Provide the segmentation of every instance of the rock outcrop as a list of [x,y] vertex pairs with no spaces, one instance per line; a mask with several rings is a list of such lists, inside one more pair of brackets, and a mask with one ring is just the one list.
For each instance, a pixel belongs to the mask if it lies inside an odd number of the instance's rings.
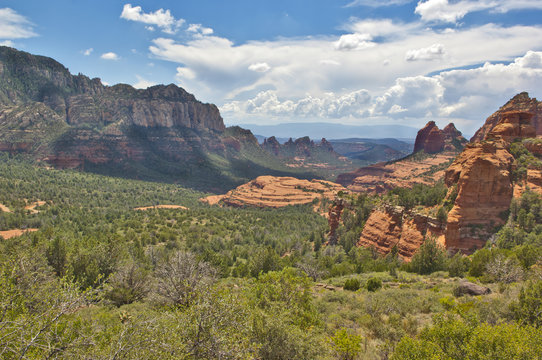
[[359,241],[357,246],[372,247],[380,254],[386,255],[396,246],[399,256],[408,262],[416,251],[427,238],[432,237],[436,238],[439,243],[444,244],[444,234],[445,224],[440,223],[434,218],[427,215],[406,211],[401,207],[387,206],[381,209],[374,210],[369,217],[364,227]]
[[449,213],[446,234],[446,247],[454,251],[460,250],[464,253],[470,253],[484,246],[487,240],[497,226],[503,225],[506,220],[505,212],[509,208],[513,193],[513,187],[511,174],[515,158],[508,152],[506,145],[503,141],[497,141],[468,145],[448,169],[445,178],[446,184],[450,187],[457,186],[457,196],[453,208]]
[[523,92],[515,96],[497,111],[487,118],[484,124],[475,134],[471,139],[471,142],[479,142],[485,139],[491,131],[508,112],[525,112],[533,114],[531,121],[531,123],[534,128],[537,135],[542,135],[542,103],[535,98],[530,98],[528,92]]
[[491,292],[490,288],[483,286],[470,282],[463,280],[459,284],[453,291],[455,296],[459,297],[465,295],[478,296],[490,294]]
[[443,151],[460,151],[467,141],[455,127],[453,123],[448,124],[443,130],[440,130],[433,120],[426,124],[426,126],[419,131],[416,138],[413,152],[415,153],[422,150],[428,154],[432,154],[439,153]]
[[327,181],[321,180],[302,180],[291,177],[261,176],[253,180],[234,189],[223,195],[211,196],[200,200],[212,205],[219,204],[236,207],[241,207],[248,206],[265,208],[266,207],[277,208],[292,205],[308,204],[314,200],[323,198],[334,199],[339,191],[346,191],[343,187],[337,184]]
[[341,215],[346,204],[346,202],[341,198],[336,198],[330,207],[327,218],[328,218],[328,224],[330,229],[327,235],[329,245],[335,245],[338,243],[338,239],[336,231],[340,224],[341,219]]

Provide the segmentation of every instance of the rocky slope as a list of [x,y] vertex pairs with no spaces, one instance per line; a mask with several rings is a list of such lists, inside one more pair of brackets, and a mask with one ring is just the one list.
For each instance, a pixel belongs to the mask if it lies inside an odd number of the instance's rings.
[[230,191],[223,195],[211,196],[200,200],[212,205],[217,204],[239,207],[247,206],[260,207],[269,207],[276,208],[291,205],[295,205],[311,203],[315,199],[327,198],[332,199],[336,196],[338,192],[346,190],[342,186],[328,181],[320,180],[302,180],[291,177],[261,176],[253,180]]
[[261,149],[251,132],[237,127],[226,129],[216,105],[202,103],[183,89],[173,85],[151,87],[145,90],[139,90],[127,85],[104,86],[99,79],[90,79],[83,75],[73,75],[61,64],[50,58],[33,55],[7,47],[0,47],[0,150],[15,153],[23,152],[61,168],[76,168],[110,175],[181,183],[208,191],[224,191],[262,174],[279,175],[294,175],[305,178],[317,177],[311,170],[288,167],[283,160]]
[[516,95],[497,111],[487,118],[484,124],[475,134],[471,139],[471,142],[479,142],[485,139],[490,132],[498,123],[507,112],[516,111],[525,112],[533,114],[532,123],[537,135],[542,135],[542,103],[535,98],[530,98],[528,92],[523,92]]

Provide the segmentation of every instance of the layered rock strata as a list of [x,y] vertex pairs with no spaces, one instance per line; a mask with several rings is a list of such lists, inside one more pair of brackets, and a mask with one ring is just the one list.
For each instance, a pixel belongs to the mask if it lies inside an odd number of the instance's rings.
[[302,180],[290,177],[261,176],[253,180],[236,188],[223,195],[211,196],[200,200],[212,204],[221,204],[236,207],[252,206],[255,207],[268,207],[277,208],[292,205],[308,204],[314,200],[323,198],[334,199],[339,191],[346,191],[343,187],[337,184],[327,181],[321,180]]

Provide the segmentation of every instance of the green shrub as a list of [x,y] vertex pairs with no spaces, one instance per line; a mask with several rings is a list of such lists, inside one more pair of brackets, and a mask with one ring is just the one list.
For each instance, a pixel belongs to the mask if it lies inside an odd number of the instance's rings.
[[419,274],[429,274],[436,271],[444,270],[446,261],[446,253],[443,247],[438,244],[434,238],[427,238],[414,255],[410,264],[409,263],[410,270]]
[[361,345],[362,337],[358,335],[351,333],[345,328],[341,328],[335,332],[334,336],[330,338],[330,341],[334,350],[338,354],[338,359],[345,360],[352,360],[360,353],[362,349]]
[[366,289],[371,292],[374,292],[378,290],[382,287],[382,281],[378,278],[373,277],[368,280],[366,284]]
[[361,285],[359,280],[354,278],[352,278],[345,281],[344,288],[346,290],[355,291],[359,289]]

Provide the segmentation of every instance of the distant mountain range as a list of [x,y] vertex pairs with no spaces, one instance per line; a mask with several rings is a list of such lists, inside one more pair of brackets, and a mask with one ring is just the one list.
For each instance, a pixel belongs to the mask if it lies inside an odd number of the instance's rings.
[[241,127],[250,130],[254,133],[266,137],[275,136],[280,142],[280,138],[298,138],[308,136],[312,139],[319,139],[323,138],[330,139],[360,138],[373,139],[393,138],[398,139],[411,139],[413,143],[419,129],[412,127],[400,125],[349,125],[329,123],[314,122],[316,123],[285,123],[274,125],[242,124]]

